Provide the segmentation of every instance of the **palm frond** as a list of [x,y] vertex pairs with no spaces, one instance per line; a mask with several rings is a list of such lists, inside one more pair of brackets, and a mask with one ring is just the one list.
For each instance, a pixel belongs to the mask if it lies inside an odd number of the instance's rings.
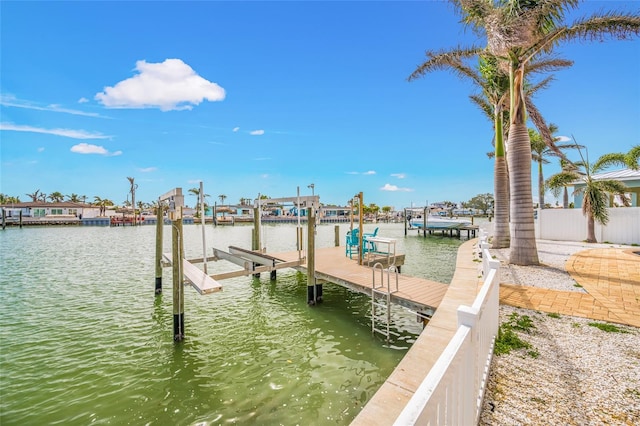
[[636,170],[640,169],[639,161],[640,157],[640,145],[635,145],[625,156],[625,161],[626,165],[632,169]]
[[475,46],[465,48],[459,47],[454,49],[437,51],[426,51],[427,60],[417,67],[406,80],[412,81],[425,75],[426,73],[438,70],[450,69],[460,76],[464,76],[469,77],[475,80],[478,77],[476,71],[469,73],[471,68],[465,65],[463,61],[479,55],[485,49]]
[[619,166],[626,167],[625,154],[619,153],[611,153],[602,155],[592,166],[593,173],[600,171],[614,165]]

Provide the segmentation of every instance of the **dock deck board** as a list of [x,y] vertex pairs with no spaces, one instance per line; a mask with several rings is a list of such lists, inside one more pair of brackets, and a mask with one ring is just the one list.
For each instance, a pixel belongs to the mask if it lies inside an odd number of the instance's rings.
[[[352,259],[345,255],[345,247],[316,248],[315,266],[317,278],[330,282],[346,286],[362,293],[371,294],[373,275],[372,267],[357,264],[357,256]],[[426,307],[436,309],[447,291],[448,285],[421,278],[398,274],[398,291],[392,293],[392,301],[401,305],[418,309]],[[282,261],[293,261],[298,259],[298,251],[270,254]],[[395,278],[391,277],[392,292],[395,290]],[[298,269],[306,270],[306,263],[299,266]],[[380,271],[376,272],[376,281],[379,282]]]

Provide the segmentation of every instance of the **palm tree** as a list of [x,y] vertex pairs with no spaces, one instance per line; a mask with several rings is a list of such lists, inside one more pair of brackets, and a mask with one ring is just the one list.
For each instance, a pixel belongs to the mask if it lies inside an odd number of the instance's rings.
[[76,203],[80,203],[83,196],[78,196],[78,194],[72,193],[71,195],[67,195],[66,197],[68,201]]
[[583,193],[582,212],[587,218],[587,237],[586,242],[596,243],[595,232],[595,221],[605,226],[608,222],[608,213],[607,209],[610,195],[618,195],[625,206],[629,206],[629,200],[625,194],[627,188],[622,182],[614,180],[596,180],[593,175],[612,165],[621,165],[633,167],[632,158],[627,154],[616,153],[602,155],[595,163],[590,164],[588,160],[588,154],[586,160],[582,155],[580,147],[575,144],[581,157],[581,161],[574,163],[576,167],[564,170],[552,176],[547,182],[548,187],[557,195],[561,188],[576,182],[581,182],[586,186],[577,188],[573,193],[577,195]]
[[64,198],[64,196],[61,192],[57,191],[53,192],[54,193],[49,194],[48,198],[53,202],[62,202]]
[[[495,221],[492,248],[504,248],[510,246],[509,215],[509,184],[508,169],[504,139],[508,131],[509,77],[499,66],[499,58],[494,57],[477,48],[471,48],[466,50],[458,49],[453,51],[438,53],[427,51],[428,60],[418,67],[410,76],[408,80],[412,81],[430,71],[447,68],[460,77],[467,77],[482,91],[482,95],[471,95],[470,98],[493,123],[494,129],[494,138],[493,143],[495,151],[490,154],[490,158],[495,158],[494,165],[494,182],[495,204],[494,209]],[[554,71],[561,68],[571,66],[574,62],[565,60],[547,57],[543,57],[531,63],[527,68],[527,75]],[[536,85],[527,85],[525,101],[528,107],[533,113],[534,123],[544,131],[546,124],[531,99],[532,95],[541,89],[546,88],[553,78],[548,76]],[[479,59],[477,70],[465,63],[462,59],[478,55]]]
[[114,204],[111,200],[107,199],[102,199],[102,198],[98,196],[94,196],[94,204],[100,207],[99,214],[100,216],[104,216],[106,213],[106,207],[109,206],[113,206]]
[[[526,124],[527,116],[524,93],[525,81],[525,69],[530,60],[542,52],[550,53],[560,43],[576,39],[589,40],[603,40],[607,34],[622,40],[640,32],[640,15],[609,12],[578,20],[569,26],[563,22],[564,15],[579,4],[579,0],[451,0],[463,17],[463,21],[487,37],[487,52],[501,59],[503,68],[510,75],[510,117],[507,160],[510,172],[510,219],[512,225],[510,263],[524,265],[539,264],[534,229],[531,176],[531,146]],[[541,135],[547,143],[552,144],[551,135],[545,132]]]
[[131,177],[127,177],[128,182],[129,181],[130,185],[131,201],[131,205],[133,208],[133,212],[134,220],[133,224],[136,225],[137,223],[135,205],[136,207],[135,200],[135,192],[138,186],[138,185],[134,183],[135,178]]
[[[195,216],[200,218],[200,199],[201,201],[200,193],[200,189],[198,188],[192,188],[188,190],[188,192],[196,196],[197,201],[196,202],[196,212]],[[204,200],[205,198],[211,196],[208,194],[204,194],[202,198]],[[208,206],[206,202],[206,201],[204,201],[205,210]]]
[[32,202],[35,202],[39,201],[40,197],[40,191],[38,188],[35,192],[30,194],[31,193],[24,194],[27,195],[30,199],[31,197]]
[[[531,142],[532,157],[532,161],[536,162],[538,170],[538,174],[539,208],[544,210],[545,206],[544,193],[545,195],[545,183],[543,173],[543,164],[549,164],[548,157],[560,157],[562,162],[567,160],[556,150],[561,150],[583,148],[582,146],[578,146],[574,143],[558,143],[558,138],[554,138],[554,145],[556,149],[553,149],[544,142],[541,135],[533,129],[528,129]],[[551,123],[549,126],[549,130],[552,135],[557,132],[558,128],[555,124]]]

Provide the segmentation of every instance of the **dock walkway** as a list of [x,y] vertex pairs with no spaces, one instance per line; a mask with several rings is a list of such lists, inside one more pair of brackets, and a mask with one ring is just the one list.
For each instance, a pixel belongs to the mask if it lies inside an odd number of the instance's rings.
[[[345,246],[316,249],[315,263],[316,277],[321,280],[344,286],[358,292],[371,295],[373,276],[373,271],[371,267],[357,264],[357,258],[351,259],[345,255]],[[392,279],[392,290],[391,301],[412,310],[424,312],[432,314],[442,300],[448,288],[446,284],[406,275],[398,274],[398,291],[395,291],[395,279]],[[298,259],[298,251],[272,254],[270,255],[286,262],[291,262]],[[294,268],[299,270],[306,271],[306,262]],[[376,290],[387,290],[386,285],[381,289]]]

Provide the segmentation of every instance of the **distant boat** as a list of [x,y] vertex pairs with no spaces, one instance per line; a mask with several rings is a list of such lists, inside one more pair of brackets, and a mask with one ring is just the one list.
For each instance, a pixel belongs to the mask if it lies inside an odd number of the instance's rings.
[[[466,219],[458,218],[453,218],[445,217],[434,215],[428,215],[426,222],[426,229],[446,229],[463,227],[472,225],[471,221]],[[419,217],[411,218],[409,222],[412,228],[417,228],[422,229],[424,225],[424,220],[421,216]]]

